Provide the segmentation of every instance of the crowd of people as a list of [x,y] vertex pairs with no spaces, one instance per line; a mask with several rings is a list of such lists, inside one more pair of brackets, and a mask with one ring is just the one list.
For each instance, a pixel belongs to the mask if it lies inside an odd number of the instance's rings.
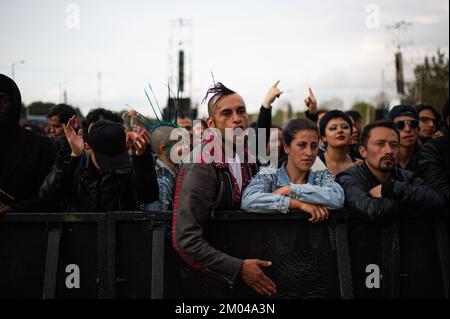
[[[327,220],[334,210],[345,209],[372,225],[387,217],[401,215],[407,212],[439,214],[448,206],[449,190],[448,100],[441,116],[432,105],[397,105],[390,110],[386,119],[372,122],[363,127],[361,115],[357,111],[318,110],[316,98],[310,88],[305,103],[307,107],[306,118],[293,118],[284,128],[272,126],[272,104],[283,92],[278,89],[278,82],[270,88],[261,105],[257,122],[250,124],[243,97],[219,82],[209,89],[206,96],[208,116],[204,122],[181,117],[175,122],[162,122],[149,129],[139,125],[134,119],[136,114],[119,115],[104,109],[91,110],[84,121],[80,121],[71,105],[59,104],[48,112],[48,136],[30,126],[20,126],[21,94],[13,80],[0,74],[0,214],[15,212],[36,212],[161,211],[172,212],[171,240],[174,248],[189,266],[206,271],[233,287],[239,279],[262,295],[274,295],[278,286],[261,270],[272,263],[266,260],[237,258],[215,249],[203,236],[203,228],[212,210],[242,210],[255,213],[285,213],[297,209],[309,214],[309,222],[316,223]],[[223,162],[207,162],[200,158],[195,162],[177,163],[170,157],[177,141],[171,139],[172,130],[182,127],[190,133],[191,150],[196,138],[200,147],[207,147],[210,140],[201,139],[201,132],[213,127],[225,135],[225,129],[246,129],[250,126],[267,130],[265,145],[268,151],[277,150],[277,166],[248,161],[249,153],[241,159],[237,154]],[[128,122],[123,118],[130,115],[132,120]]]

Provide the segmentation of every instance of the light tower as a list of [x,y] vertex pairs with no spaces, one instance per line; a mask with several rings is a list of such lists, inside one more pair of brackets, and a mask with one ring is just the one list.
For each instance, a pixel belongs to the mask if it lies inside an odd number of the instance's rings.
[[405,56],[403,51],[407,48],[413,45],[412,34],[411,35],[412,22],[400,21],[387,26],[386,29],[390,33],[391,43],[391,47],[393,47],[395,51],[395,67],[396,91],[400,99],[406,98],[405,83]]
[[[386,35],[388,40],[386,44],[386,48],[388,53],[388,61],[389,61],[381,73],[382,87],[382,94],[385,98],[387,96],[385,90],[388,92],[390,87],[395,87],[395,101],[388,102],[386,101],[380,102],[375,113],[375,119],[384,119],[389,109],[389,104],[396,104],[406,100],[405,79],[405,71],[408,71],[407,64],[405,58],[405,49],[413,46],[412,33],[412,22],[400,21],[386,26]],[[387,70],[393,70],[392,73]],[[392,54],[394,58],[392,61]]]
[[170,34],[169,43],[168,66],[168,82],[171,90],[170,94],[170,98],[167,103],[168,107],[164,108],[164,114],[167,115],[169,111],[169,106],[172,111],[176,105],[175,100],[176,98],[178,100],[179,116],[194,118],[197,116],[197,110],[191,108],[192,86],[192,24],[190,20],[180,19],[170,20]]

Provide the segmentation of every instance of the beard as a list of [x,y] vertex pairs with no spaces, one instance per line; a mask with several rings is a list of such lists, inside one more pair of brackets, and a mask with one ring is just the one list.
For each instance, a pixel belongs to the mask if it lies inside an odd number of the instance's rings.
[[[381,158],[378,165],[378,169],[381,171],[387,172],[392,170],[394,168],[395,164],[395,159],[391,157],[384,157],[386,158]],[[391,161],[389,162],[385,162],[388,158]]]

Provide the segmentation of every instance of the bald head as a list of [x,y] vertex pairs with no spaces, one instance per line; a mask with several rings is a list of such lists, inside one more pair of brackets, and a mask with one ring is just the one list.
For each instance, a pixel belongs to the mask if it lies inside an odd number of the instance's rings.
[[164,152],[161,150],[161,146],[167,145],[171,142],[170,137],[171,132],[175,129],[175,128],[171,126],[162,126],[155,128],[152,132],[150,138],[153,151],[159,156],[159,155]]

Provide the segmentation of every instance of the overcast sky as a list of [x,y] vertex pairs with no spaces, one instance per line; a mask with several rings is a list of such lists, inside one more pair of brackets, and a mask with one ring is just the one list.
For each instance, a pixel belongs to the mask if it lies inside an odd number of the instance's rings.
[[[281,80],[280,87],[285,93],[275,107],[289,100],[297,111],[304,110],[303,102],[308,86],[312,87],[319,101],[340,97],[348,108],[357,99],[370,101],[382,88],[382,73],[384,69],[386,89],[392,91],[394,84],[393,49],[386,26],[404,19],[414,25],[404,37],[413,41],[405,50],[407,71],[426,54],[430,54],[440,48],[447,52],[449,47],[449,0],[405,0],[389,1],[333,0],[311,1],[292,0],[226,1],[200,0],[129,1],[45,0],[0,0],[0,72],[10,76],[12,63],[25,59],[25,64],[16,64],[14,75],[26,104],[36,100],[60,102],[59,88],[67,89],[69,103],[80,107],[84,112],[98,105],[97,73],[101,71],[102,106],[114,110],[124,109],[126,104],[134,105],[140,112],[149,114],[149,107],[142,89],[151,83],[160,103],[165,105],[168,77],[170,20],[182,18],[192,22],[192,96],[194,103],[199,103],[206,90],[212,83],[211,75],[243,96],[250,112],[256,111],[270,86],[277,80]],[[200,113],[205,115],[205,106],[200,105]]]

